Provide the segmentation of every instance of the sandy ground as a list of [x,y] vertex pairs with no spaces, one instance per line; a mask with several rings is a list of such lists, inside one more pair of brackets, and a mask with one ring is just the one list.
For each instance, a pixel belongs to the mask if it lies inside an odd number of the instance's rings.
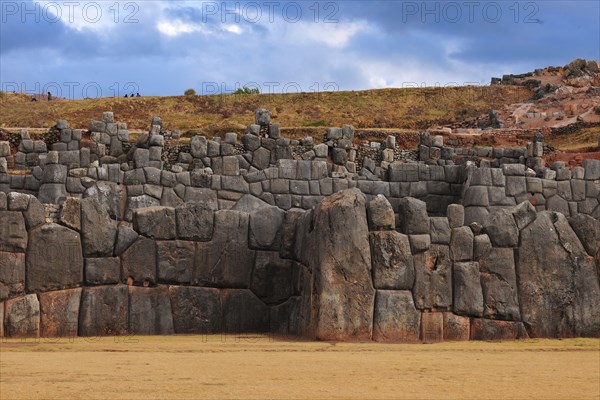
[[164,399],[195,398],[199,399],[264,398],[290,399],[321,398],[358,399],[418,398],[471,399],[600,399],[600,339],[538,340],[493,343],[473,342],[407,345],[403,344],[294,342],[264,337],[216,336],[187,336],[114,338],[61,340],[57,343],[11,340],[0,343],[0,399],[100,399]]

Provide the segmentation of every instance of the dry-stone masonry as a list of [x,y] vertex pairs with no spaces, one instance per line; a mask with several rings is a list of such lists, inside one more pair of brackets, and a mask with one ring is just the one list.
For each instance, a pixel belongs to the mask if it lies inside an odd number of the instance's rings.
[[[150,131],[130,142],[127,127],[108,112],[86,130],[71,129],[65,120],[53,127],[56,142],[32,141],[24,131],[18,145],[0,141],[0,335],[12,337],[41,337],[191,333],[275,333],[322,340],[426,341],[515,339],[529,337],[600,336],[600,161],[590,159],[571,171],[559,162],[546,169],[539,135],[524,149],[465,149],[444,147],[443,138],[422,135],[418,162],[400,157],[393,137],[370,147],[371,158],[354,145],[354,127],[330,128],[319,145],[310,138],[294,141],[281,137],[279,126],[271,123],[268,111],[261,108],[243,135],[227,134],[224,139],[194,136],[189,146],[177,146],[178,131],[166,131],[159,117],[152,120]],[[176,147],[176,160],[169,154]]]

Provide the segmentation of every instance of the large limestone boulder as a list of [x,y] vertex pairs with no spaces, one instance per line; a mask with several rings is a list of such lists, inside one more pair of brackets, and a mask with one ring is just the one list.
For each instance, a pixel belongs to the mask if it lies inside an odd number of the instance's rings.
[[379,194],[372,200],[368,204],[367,208],[369,225],[371,230],[391,230],[395,228],[395,216],[394,211],[390,203],[383,195]]
[[211,334],[219,332],[221,328],[222,314],[221,301],[218,289],[183,286],[169,286],[169,293],[172,309],[173,324],[175,332],[179,334],[188,333]]
[[278,252],[258,251],[256,255],[254,271],[253,270],[251,288],[252,292],[266,304],[278,304],[288,299],[293,294],[293,261],[280,258]]
[[286,301],[280,304],[271,307],[270,316],[270,332],[276,334],[297,336],[300,334],[299,325],[301,306],[302,301],[300,296],[293,296]]
[[536,337],[600,336],[600,288],[594,260],[587,255],[586,251],[562,214],[549,211],[545,211],[537,214],[537,219],[521,232],[520,246],[517,250],[518,291],[523,321],[528,328],[529,336]]
[[481,285],[483,290],[484,302],[484,317],[494,319],[518,321],[521,319],[518,301],[516,275],[514,257],[514,250],[510,248],[492,248],[490,252],[480,260],[481,274]]
[[222,328],[223,332],[228,333],[255,333],[268,332],[270,329],[269,318],[270,320],[270,311],[268,306],[266,305],[248,289],[226,289],[221,291],[221,298],[223,313],[222,319],[223,323]]
[[128,333],[128,287],[124,285],[110,286],[88,287],[83,289],[79,318],[79,335],[84,336],[94,336],[123,335]]
[[25,296],[13,299],[7,300],[4,305],[4,319],[5,335],[8,337],[39,337],[40,315],[40,311],[39,302],[35,294],[30,294]]
[[134,229],[142,235],[159,240],[168,240],[176,238],[176,234],[175,209],[170,207],[155,206],[155,207],[140,208],[133,212],[133,217]]
[[206,286],[236,288],[248,288],[250,285],[255,255],[255,251],[248,249],[248,237],[249,215],[244,212],[225,210],[215,212],[215,228],[211,242],[201,242],[197,243],[194,275],[192,279],[192,284]]
[[444,323],[443,330],[444,340],[449,341],[465,341],[469,340],[470,336],[470,317],[459,316],[449,312],[445,312],[443,316]]
[[80,203],[81,209],[81,229],[84,257],[108,257],[113,255],[113,249],[117,232],[117,225],[116,221],[112,220],[106,207],[93,197],[83,199]]
[[156,241],[157,247],[158,279],[163,282],[168,282],[184,284],[190,283],[194,269],[195,247],[195,243],[191,241]]
[[399,217],[398,230],[403,233],[408,234],[429,234],[430,223],[425,202],[411,197],[401,198],[399,202]]
[[156,282],[156,272],[157,268],[156,261],[156,244],[154,240],[141,236],[121,255],[122,263],[122,274],[121,278],[124,283],[131,278],[135,282],[147,284],[151,284]]
[[41,318],[41,331],[40,336],[45,337],[68,337],[75,338],[78,334],[78,324],[79,312],[82,289],[80,288],[71,289],[41,293],[39,295]]
[[480,276],[479,263],[475,262],[456,262],[453,266],[453,281],[454,285],[453,298],[453,309],[456,314],[472,316],[483,316],[483,294],[480,282]]
[[11,252],[24,252],[27,246],[28,236],[24,218],[21,212],[15,211],[0,211],[0,251]]
[[368,237],[368,230],[365,195],[356,188],[338,192],[322,201],[314,210],[313,225],[314,229],[310,233],[308,251],[309,266],[313,269],[313,289],[311,325],[315,338],[322,340],[371,340],[373,323],[373,309],[375,294],[371,277],[371,256]]
[[13,253],[0,251],[0,302],[10,297],[13,297],[23,292],[25,288],[25,254],[21,253]]
[[586,214],[578,214],[568,219],[569,223],[590,256],[599,257],[600,245],[600,221]]
[[120,185],[114,182],[104,181],[100,181],[95,184],[97,185],[92,186],[85,191],[84,196],[86,198],[94,198],[107,210],[111,218],[117,220],[124,220],[127,202],[127,193],[125,185]]
[[371,232],[369,235],[373,273],[373,284],[376,289],[411,290],[413,286],[415,278],[414,266],[408,237],[395,231],[381,231],[377,232]]
[[506,340],[525,339],[529,338],[528,334],[522,322],[504,321],[490,320],[492,319],[473,318],[471,328],[470,340]]
[[278,250],[281,240],[280,230],[283,224],[285,213],[278,207],[269,206],[250,212],[249,231],[249,243],[252,248],[267,250]]
[[519,236],[519,230],[511,211],[506,209],[498,209],[487,217],[485,221],[484,227],[492,243],[496,247],[514,247],[518,244]]
[[211,240],[213,232],[214,216],[214,211],[201,204],[193,203],[187,203],[180,206],[175,209],[176,214],[177,234],[179,239],[201,241],[207,241]]
[[129,286],[129,334],[150,335],[173,334],[174,330],[173,319],[171,311],[171,306],[168,287],[164,286],[160,286],[156,288],[149,288]]
[[452,306],[452,263],[450,259],[449,247],[444,245],[432,245],[428,251],[413,256],[415,269],[415,284],[413,290],[415,304],[418,309],[441,309],[445,310]]
[[374,317],[373,340],[385,342],[415,342],[419,340],[421,313],[415,307],[411,292],[409,291],[378,290],[376,295]]
[[28,291],[46,291],[63,289],[79,285],[83,280],[83,258],[79,233],[63,226],[56,224],[45,224],[31,231],[27,251],[26,266],[26,285]]

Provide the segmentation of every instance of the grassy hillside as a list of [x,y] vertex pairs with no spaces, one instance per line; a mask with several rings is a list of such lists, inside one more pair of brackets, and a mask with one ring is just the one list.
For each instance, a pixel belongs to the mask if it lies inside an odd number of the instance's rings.
[[240,130],[253,121],[253,111],[261,106],[270,110],[273,121],[299,132],[306,130],[321,130],[326,127],[352,123],[356,128],[399,129],[423,129],[436,124],[449,124],[482,114],[503,105],[521,101],[530,97],[532,92],[522,86],[496,86],[490,87],[470,87],[390,89],[363,91],[321,93],[279,94],[272,95],[264,94],[128,98],[109,98],[31,102],[29,96],[9,93],[0,93],[0,127],[48,128],[61,118],[67,119],[72,126],[86,128],[90,119],[98,119],[103,111],[113,111],[118,121],[127,122],[130,129],[147,129],[151,118],[156,115],[161,116],[167,129],[198,130],[210,135]]

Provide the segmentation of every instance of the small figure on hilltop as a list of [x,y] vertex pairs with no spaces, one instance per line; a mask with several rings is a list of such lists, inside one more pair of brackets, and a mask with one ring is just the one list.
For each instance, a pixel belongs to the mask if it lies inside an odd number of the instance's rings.
[[34,96],[32,96],[31,101],[33,102],[37,102],[37,98]]
[[128,94],[125,94],[124,98],[128,98]]
[[49,93],[48,91],[47,96],[48,101],[51,101],[52,99],[52,95],[50,91]]
[[140,93],[138,91],[136,94],[136,97],[141,97]]

